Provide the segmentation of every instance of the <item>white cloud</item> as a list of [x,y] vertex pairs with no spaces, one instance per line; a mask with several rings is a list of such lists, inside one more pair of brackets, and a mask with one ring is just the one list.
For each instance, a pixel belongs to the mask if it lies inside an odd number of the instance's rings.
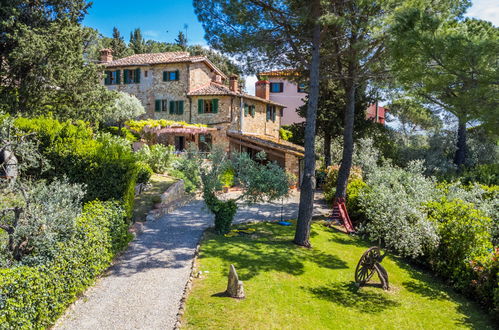
[[492,22],[495,26],[499,26],[499,2],[496,0],[478,0],[474,1],[466,14],[466,16],[472,17],[485,20]]
[[251,95],[255,95],[255,84],[257,81],[257,77],[255,76],[245,76],[245,92]]
[[144,36],[155,38],[157,38],[159,36],[159,32],[154,30],[147,30],[143,32],[144,34]]

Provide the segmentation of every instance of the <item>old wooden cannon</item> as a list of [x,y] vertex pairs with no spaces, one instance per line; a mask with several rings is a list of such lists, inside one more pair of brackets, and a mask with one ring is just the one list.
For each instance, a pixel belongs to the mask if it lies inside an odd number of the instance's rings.
[[387,272],[384,268],[380,263],[381,263],[386,254],[381,255],[380,248],[376,246],[374,246],[365,251],[361,257],[357,265],[355,272],[355,281],[358,286],[364,285],[371,279],[375,272],[377,273],[379,278],[380,278],[381,284],[384,290],[388,290],[389,288],[388,276]]

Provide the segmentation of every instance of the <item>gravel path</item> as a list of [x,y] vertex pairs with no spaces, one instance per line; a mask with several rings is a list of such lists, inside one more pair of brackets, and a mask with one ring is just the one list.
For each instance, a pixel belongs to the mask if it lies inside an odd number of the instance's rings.
[[[196,200],[155,221],[145,223],[143,232],[131,244],[129,248],[97,283],[85,292],[84,296],[71,306],[65,314],[55,325],[54,329],[90,329],[94,330],[109,329],[174,329],[181,298],[190,274],[190,268],[197,244],[204,230],[212,225],[213,217],[205,207],[203,201]],[[281,215],[281,203],[272,204],[240,205],[234,222],[279,220]],[[299,194],[295,192],[283,204],[283,220],[296,218],[299,200]],[[316,200],[315,215],[323,213],[327,210]]]
[[204,202],[197,200],[155,221],[146,222],[143,233],[134,240],[128,250],[109,270],[107,276],[102,278],[79,299],[57,323],[54,329],[90,329],[94,330],[109,329],[174,329],[181,298],[190,273],[190,267],[198,241],[202,233],[212,222],[212,216],[203,208]]

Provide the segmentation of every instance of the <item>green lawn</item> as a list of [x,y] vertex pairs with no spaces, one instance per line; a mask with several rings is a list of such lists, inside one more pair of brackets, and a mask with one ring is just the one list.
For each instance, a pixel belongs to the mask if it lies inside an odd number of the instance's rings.
[[161,202],[160,195],[170,186],[177,180],[166,175],[158,174],[153,174],[150,179],[149,183],[152,184],[150,188],[134,198],[134,207],[133,216],[134,222],[140,221],[144,221],[147,214],[152,208],[155,203]]
[[[209,329],[405,329],[493,328],[487,314],[473,303],[454,292],[428,274],[408,266],[403,260],[392,257],[385,258],[382,263],[389,273],[391,290],[386,292],[374,285],[357,289],[353,282],[354,270],[359,258],[370,245],[363,241],[317,223],[313,225],[312,236],[313,249],[301,248],[291,243],[295,227],[283,227],[271,222],[253,225],[242,225],[237,228],[255,228],[255,233],[229,237],[217,236],[210,232],[206,234],[200,250],[199,270],[204,272],[201,278],[194,280],[192,291],[189,295],[183,321],[184,328]],[[226,287],[228,270],[231,263],[235,266],[244,285],[247,298],[242,301],[223,296]],[[371,281],[375,284],[379,282],[376,274]]]

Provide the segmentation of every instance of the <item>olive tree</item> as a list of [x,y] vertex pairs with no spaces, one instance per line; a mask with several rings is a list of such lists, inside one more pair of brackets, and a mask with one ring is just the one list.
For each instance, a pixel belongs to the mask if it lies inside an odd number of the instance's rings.
[[[279,165],[274,162],[265,162],[266,156],[264,152],[260,152],[254,160],[247,153],[240,153],[229,155],[220,149],[215,149],[210,156],[209,161],[201,167],[201,176],[203,187],[203,196],[208,207],[212,211],[215,216],[215,230],[220,234],[224,234],[228,232],[233,219],[237,211],[237,201],[244,201],[248,203],[267,202],[271,202],[288,195],[291,181],[290,175],[285,172]],[[234,182],[242,188],[242,192],[238,197],[223,200],[216,194],[222,190],[221,176],[227,169],[232,169],[234,173]]]
[[104,122],[108,124],[116,124],[121,128],[125,121],[131,119],[135,119],[141,115],[146,113],[144,108],[140,100],[136,97],[127,93],[123,92],[118,92],[114,104],[106,110],[103,116]]

